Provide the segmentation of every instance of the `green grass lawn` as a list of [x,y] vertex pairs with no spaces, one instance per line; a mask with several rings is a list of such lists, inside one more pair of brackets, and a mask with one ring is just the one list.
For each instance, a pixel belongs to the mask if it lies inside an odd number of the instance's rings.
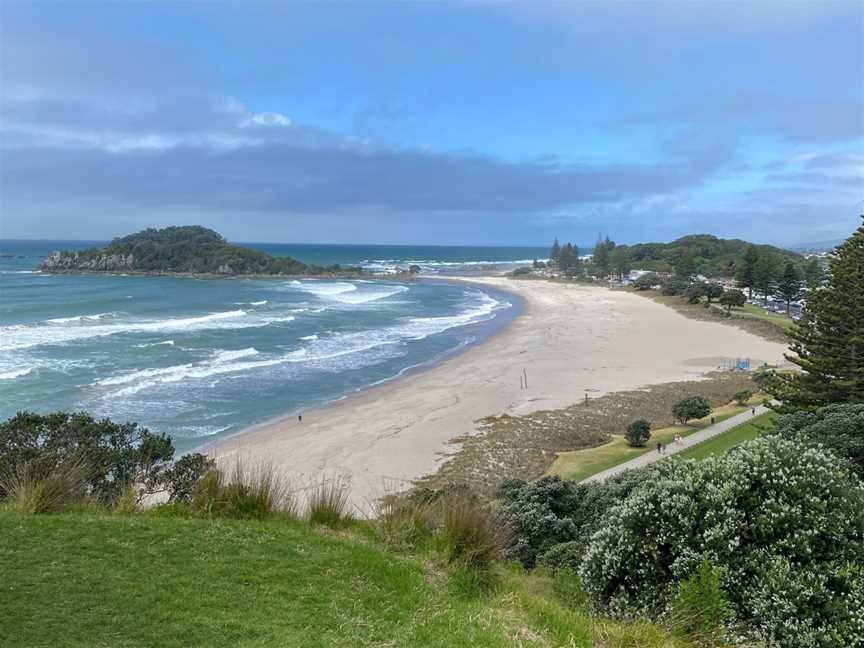
[[777,417],[776,412],[771,411],[762,414],[722,434],[700,444],[682,451],[675,456],[684,459],[695,459],[700,460],[710,456],[722,453],[739,444],[758,437],[768,428],[773,427]]
[[[743,307],[733,309],[732,312],[733,317],[761,320],[769,322],[787,330],[794,326],[795,322],[784,314],[779,314],[767,311],[757,306],[747,303]],[[721,308],[719,305],[714,307]]]
[[0,645],[7,647],[260,646],[301,647],[346,646],[414,647],[619,646],[678,647],[686,645],[648,623],[623,625],[589,617],[586,612],[565,608],[552,596],[549,578],[499,566],[502,583],[494,593],[472,598],[456,593],[443,567],[431,558],[395,554],[377,543],[368,525],[338,532],[314,530],[304,523],[279,520],[256,522],[157,517],[147,514],[70,513],[58,515],[24,515],[0,511]]
[[616,436],[609,442],[600,446],[569,452],[559,453],[547,473],[558,475],[566,479],[580,481],[600,472],[630,460],[647,452],[656,452],[656,443],[660,442],[666,445],[673,442],[676,434],[685,437],[710,425],[711,416],[718,423],[747,410],[747,407],[730,404],[713,409],[712,415],[706,418],[690,422],[687,426],[676,425],[652,431],[651,438],[646,447],[640,448],[629,447],[623,436]]

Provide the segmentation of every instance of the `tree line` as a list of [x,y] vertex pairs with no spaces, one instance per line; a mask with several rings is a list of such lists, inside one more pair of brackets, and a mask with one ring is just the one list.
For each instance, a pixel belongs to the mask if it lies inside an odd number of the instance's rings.
[[[655,261],[662,254],[656,249],[663,248],[663,271],[656,271],[637,281],[637,288],[645,289],[663,284],[665,294],[685,296],[694,303],[705,297],[709,303],[714,299],[720,299],[723,291],[712,283],[695,282],[695,278],[704,271],[710,272],[717,265],[708,265],[708,259],[720,259],[719,253],[725,241],[708,236],[686,237],[670,244],[618,245],[608,237],[600,236],[590,257],[582,259],[577,245],[569,242],[562,245],[556,237],[550,251],[549,264],[568,278],[589,277],[599,279],[613,277],[623,280],[636,266],[643,267],[642,261],[648,254],[642,248],[649,248]],[[734,279],[738,288],[747,292],[744,301],[734,292],[725,302],[727,307],[739,306],[756,295],[761,297],[765,303],[773,295],[780,296],[786,305],[787,313],[791,304],[801,298],[806,290],[818,288],[823,282],[823,270],[815,256],[805,261],[796,255],[767,246],[749,245],[734,256],[724,251],[720,265],[721,276]],[[706,240],[716,245],[696,245],[692,242]],[[658,265],[649,261],[644,264],[650,269]],[[535,269],[543,265],[535,261]]]

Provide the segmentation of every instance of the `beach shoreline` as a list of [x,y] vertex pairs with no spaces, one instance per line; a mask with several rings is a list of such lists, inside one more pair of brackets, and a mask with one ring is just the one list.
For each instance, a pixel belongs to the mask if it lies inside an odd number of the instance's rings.
[[351,482],[353,503],[368,513],[372,503],[386,493],[403,490],[416,480],[437,470],[439,464],[459,448],[451,440],[477,434],[476,421],[487,416],[506,414],[516,416],[540,410],[562,408],[589,397],[661,383],[697,379],[732,358],[747,357],[755,364],[781,362],[785,346],[719,323],[692,320],[664,306],[627,293],[594,286],[470,276],[448,277],[442,281],[463,282],[508,293],[521,301],[522,311],[504,327],[481,341],[431,367],[406,374],[320,407],[304,410],[302,423],[292,414],[251,427],[206,446],[217,458],[267,462],[299,481],[339,476]]
[[[504,322],[496,322],[493,330],[485,332],[482,339],[447,350],[426,361],[404,368],[394,375],[360,387],[355,390],[330,400],[308,406],[301,406],[205,443],[192,450],[196,452],[209,453],[217,449],[219,445],[242,435],[255,432],[261,429],[276,425],[294,423],[299,415],[307,415],[319,412],[324,412],[330,408],[345,404],[374,390],[383,389],[404,379],[431,371],[476,348],[481,347],[506,331],[512,323],[527,311],[527,303],[518,293],[495,287],[498,292],[505,293],[513,303],[507,308],[496,313],[496,321],[502,314],[506,318]],[[472,283],[471,278],[467,277],[415,276],[410,281],[430,281],[446,283]],[[490,286],[477,283],[476,287],[488,289]]]

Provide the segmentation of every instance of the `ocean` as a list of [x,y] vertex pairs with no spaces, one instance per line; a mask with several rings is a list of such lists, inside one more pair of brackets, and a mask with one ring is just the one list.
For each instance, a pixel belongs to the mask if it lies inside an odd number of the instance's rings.
[[545,248],[393,246],[249,245],[276,255],[290,255],[309,263],[355,265],[386,273],[413,263],[442,277],[415,281],[310,279],[201,279],[112,275],[51,275],[34,269],[53,250],[81,248],[104,243],[0,241],[0,419],[21,411],[83,410],[120,421],[135,421],[153,431],[171,434],[179,451],[187,451],[264,421],[343,398],[374,385],[435,364],[492,334],[517,314],[520,306],[510,294],[446,281],[447,273],[463,273],[483,268],[506,268],[546,257]]

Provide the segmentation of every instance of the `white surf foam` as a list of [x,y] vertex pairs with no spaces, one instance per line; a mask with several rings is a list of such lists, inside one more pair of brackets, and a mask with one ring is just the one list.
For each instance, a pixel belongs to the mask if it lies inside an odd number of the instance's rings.
[[89,315],[81,315],[59,318],[45,320],[44,323],[57,325],[95,321],[97,321],[101,319],[114,317],[116,313],[109,312],[107,313],[100,313]]
[[164,341],[151,343],[147,343],[135,345],[133,345],[137,348],[144,348],[156,346],[175,346],[174,340],[166,340]]
[[319,339],[317,334],[311,334],[313,335],[303,336],[298,339],[302,340],[307,341],[312,341],[317,340]]
[[241,371],[261,366],[266,366],[277,363],[273,361],[251,362],[236,362],[242,359],[256,356],[260,353],[254,347],[240,350],[223,350],[214,353],[211,359],[199,362],[158,368],[145,369],[117,375],[97,381],[95,385],[102,387],[111,387],[125,384],[129,386],[113,392],[113,396],[128,396],[163,383],[172,383],[188,379],[198,379],[220,374]]
[[272,323],[287,322],[294,320],[294,316],[249,316],[246,310],[238,309],[232,311],[218,312],[200,316],[137,321],[129,321],[105,324],[98,322],[59,322],[45,321],[32,324],[23,324],[0,327],[0,351],[16,350],[44,345],[61,344],[83,339],[126,333],[161,333],[186,332],[213,329],[236,329],[266,326]]
[[32,367],[16,369],[0,373],[0,380],[9,380],[24,376],[29,374],[33,371]]
[[408,286],[395,285],[393,286],[387,286],[376,289],[330,295],[328,298],[342,303],[354,305],[365,304],[392,296],[409,290]]
[[352,292],[357,290],[357,286],[351,283],[343,282],[330,283],[314,281],[309,281],[296,284],[299,289],[320,297],[331,297],[345,293]]
[[290,353],[286,359],[290,362],[317,362],[367,352],[380,347],[396,346],[408,341],[421,340],[431,335],[439,334],[453,328],[488,320],[494,317],[494,311],[510,306],[494,299],[487,294],[479,291],[467,291],[466,296],[472,303],[461,312],[452,316],[417,318],[408,318],[399,324],[381,329],[340,334],[321,339],[313,340],[302,349]]

